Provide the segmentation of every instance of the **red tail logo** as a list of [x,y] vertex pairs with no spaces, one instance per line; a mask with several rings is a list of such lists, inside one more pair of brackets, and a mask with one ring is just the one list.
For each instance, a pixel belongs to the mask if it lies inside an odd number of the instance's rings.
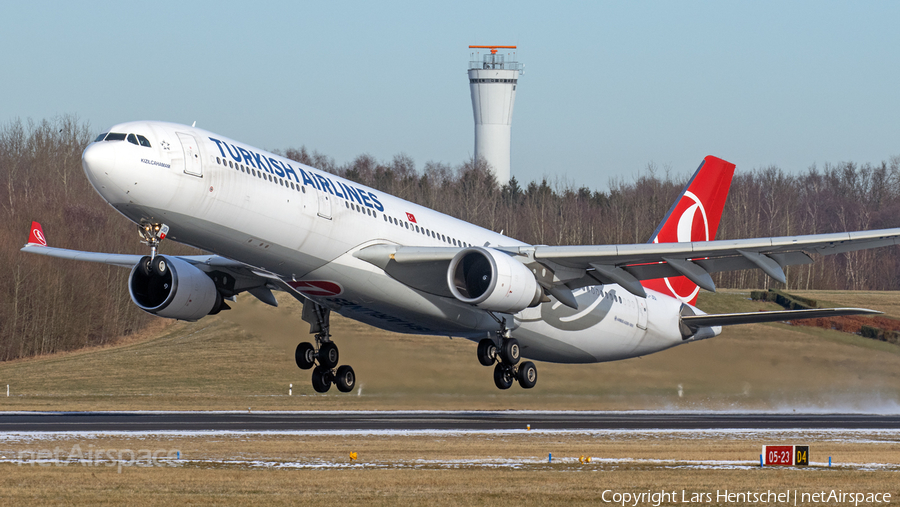
[[29,244],[35,244],[43,246],[47,246],[46,240],[42,230],[42,226],[36,221],[32,223],[31,230],[28,241]]
[[[649,242],[660,243],[706,241],[715,239],[716,234],[734,173],[735,165],[713,156],[707,156],[663,220]],[[642,285],[646,288],[668,294],[692,305],[696,303],[699,287],[683,276],[643,281]]]

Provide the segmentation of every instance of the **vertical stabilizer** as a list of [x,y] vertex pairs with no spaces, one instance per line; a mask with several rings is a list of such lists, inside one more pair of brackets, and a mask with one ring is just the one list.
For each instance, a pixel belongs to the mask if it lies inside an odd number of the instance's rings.
[[[701,164],[651,238],[650,243],[662,243],[708,241],[715,239],[716,234],[735,170],[735,165],[713,156],[707,156]],[[700,288],[683,276],[642,281],[642,285],[646,288],[670,295],[686,303],[694,305]]]

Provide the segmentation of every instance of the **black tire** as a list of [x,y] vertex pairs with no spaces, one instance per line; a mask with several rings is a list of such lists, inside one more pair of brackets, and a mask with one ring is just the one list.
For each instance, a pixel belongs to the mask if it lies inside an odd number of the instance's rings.
[[509,389],[512,385],[514,381],[514,376],[511,368],[507,365],[503,363],[498,363],[494,369],[494,378],[495,384],[499,389],[504,390]]
[[317,355],[320,365],[325,368],[330,369],[336,367],[339,360],[339,351],[335,343],[329,341],[322,344],[320,347]]
[[312,385],[315,391],[319,393],[325,393],[330,389],[332,382],[332,373],[330,369],[319,366],[314,369],[312,375]]
[[138,269],[141,275],[148,277],[151,275],[151,267],[150,269],[151,260],[150,256],[143,256],[139,261],[138,265]]
[[521,387],[527,389],[533,388],[537,381],[537,373],[536,366],[531,361],[525,361],[519,365],[516,375],[518,381]]
[[351,392],[355,386],[355,374],[352,368],[348,364],[338,367],[334,382],[339,391],[344,393]]
[[155,257],[150,264],[150,266],[152,271],[155,276],[162,277],[166,275],[169,271],[166,259],[160,256]]
[[520,348],[518,342],[515,338],[510,338],[505,340],[500,349],[500,356],[503,362],[511,366],[517,364],[520,359]]
[[297,365],[300,369],[307,370],[314,367],[316,355],[314,346],[308,342],[302,342],[297,347],[295,353],[295,360]]
[[479,362],[484,366],[492,366],[496,360],[497,352],[497,348],[493,340],[488,338],[485,338],[480,341],[478,345],[477,354]]

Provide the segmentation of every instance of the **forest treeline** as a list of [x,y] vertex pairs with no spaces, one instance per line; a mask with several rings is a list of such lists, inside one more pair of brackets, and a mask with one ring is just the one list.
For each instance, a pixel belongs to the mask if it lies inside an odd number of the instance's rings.
[[[91,187],[81,168],[81,152],[97,132],[73,116],[35,122],[15,120],[0,128],[0,261],[6,272],[0,280],[0,361],[108,343],[141,329],[152,318],[131,304],[127,287],[128,270],[96,264],[54,259],[21,253],[32,220],[39,220],[52,247],[144,254],[148,249],[140,243],[135,227],[101,199]],[[302,148],[283,151],[284,156],[535,245],[645,243],[692,174],[687,169],[674,176],[651,165],[639,177],[611,181],[608,190],[594,190],[562,180],[547,179],[521,184],[514,178],[501,186],[483,161],[469,160],[457,165],[429,162],[419,169],[410,157],[400,154],[385,162],[364,154],[341,166],[325,155]],[[876,165],[847,162],[810,168],[799,174],[789,174],[777,167],[737,169],[720,226],[718,239],[826,233],[900,226],[900,156]],[[900,288],[900,264],[896,247],[819,258],[815,264],[788,268],[787,289],[854,289],[887,290]],[[745,288],[784,288],[756,270],[714,275],[717,286]],[[167,242],[164,253],[188,253],[192,250]]]

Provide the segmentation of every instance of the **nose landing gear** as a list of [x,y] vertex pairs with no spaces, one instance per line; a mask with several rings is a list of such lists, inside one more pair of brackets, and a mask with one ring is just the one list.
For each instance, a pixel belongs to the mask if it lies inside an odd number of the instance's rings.
[[150,246],[151,250],[150,259],[155,259],[160,242],[166,237],[169,231],[169,226],[165,224],[144,222],[138,226],[138,232],[142,239],[142,243]]
[[480,363],[485,366],[494,366],[494,383],[501,390],[509,389],[517,379],[521,387],[528,389],[535,387],[537,379],[537,373],[535,364],[529,361],[518,364],[520,359],[520,349],[518,341],[510,336],[510,332],[505,324],[505,319],[501,320],[495,318],[501,324],[501,328],[497,333],[497,338],[485,338],[478,343],[477,356]]
[[316,346],[308,342],[303,342],[298,345],[295,354],[295,360],[299,368],[306,370],[313,369],[312,376],[312,384],[315,391],[321,393],[327,392],[333,383],[342,392],[349,392],[354,389],[356,380],[355,373],[350,365],[344,365],[337,367],[339,360],[339,351],[337,345],[331,341],[330,328],[330,309],[306,300],[303,306],[303,319],[311,324],[310,332],[315,334]]

